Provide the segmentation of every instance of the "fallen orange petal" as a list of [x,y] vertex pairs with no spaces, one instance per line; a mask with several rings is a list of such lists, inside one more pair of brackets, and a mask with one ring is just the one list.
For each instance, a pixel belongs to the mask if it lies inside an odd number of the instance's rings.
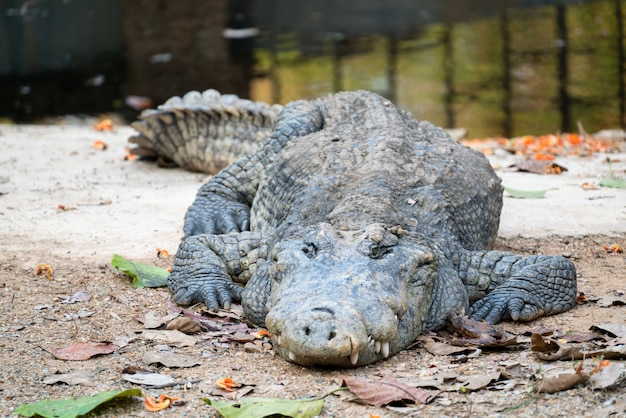
[[153,398],[149,396],[146,396],[144,402],[144,407],[149,411],[154,412],[162,410],[168,407],[171,402],[169,398],[160,399],[164,396],[162,395],[158,401]]
[[34,276],[37,276],[43,273],[45,273],[46,277],[50,280],[53,273],[53,269],[48,265],[44,263],[41,263],[35,267],[34,272],[33,270]]
[[157,247],[156,249],[157,253],[157,257],[160,258],[165,258],[169,257],[169,253],[168,250],[164,249],[161,249]]
[[105,150],[108,148],[108,144],[101,140],[97,140],[93,142],[92,147],[95,149],[101,150]]
[[236,383],[231,379],[233,378],[223,378],[216,381],[215,385],[220,388],[230,392],[234,391],[231,389],[236,386]]
[[177,397],[173,397],[165,394],[163,394],[159,396],[158,400],[159,402],[163,402],[165,399],[169,399],[172,403],[180,400],[181,399]]
[[113,130],[114,126],[112,120],[110,119],[104,119],[94,126],[94,130],[98,131]]
[[600,187],[592,183],[586,182],[585,182],[580,186],[585,190],[598,190],[599,188]]
[[127,161],[133,161],[137,159],[137,155],[130,152],[129,152],[124,156],[124,160]]
[[254,333],[252,333],[252,337],[253,336],[257,339],[263,339],[261,338],[266,337],[270,338],[270,335],[268,331],[264,329],[262,329]]

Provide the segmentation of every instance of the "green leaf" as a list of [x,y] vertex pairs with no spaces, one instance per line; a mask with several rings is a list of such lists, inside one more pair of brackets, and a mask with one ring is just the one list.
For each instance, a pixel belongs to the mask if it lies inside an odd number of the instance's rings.
[[149,287],[159,287],[167,285],[167,279],[169,275],[168,271],[159,267],[138,262],[132,262],[119,255],[114,254],[111,264],[112,266],[132,278],[134,286],[138,288]]
[[243,398],[238,401],[227,402],[213,401],[209,399],[203,399],[207,404],[213,406],[225,418],[261,418],[276,415],[281,415],[294,418],[306,418],[315,416],[320,414],[324,403],[324,399],[299,399],[295,400],[283,399],[261,398]]
[[603,179],[598,183],[602,187],[617,188],[622,189],[626,189],[626,181],[622,179],[612,176],[610,176]]
[[35,403],[20,405],[15,411],[16,414],[22,415],[27,417],[40,416],[47,418],[72,418],[89,413],[97,407],[117,397],[143,396],[140,389],[129,389],[124,391],[116,390],[102,392],[96,395],[78,398],[74,398],[54,400],[46,400]]
[[537,190],[533,191],[513,189],[505,186],[504,188],[508,195],[514,198],[533,199],[538,199],[543,198],[547,190]]

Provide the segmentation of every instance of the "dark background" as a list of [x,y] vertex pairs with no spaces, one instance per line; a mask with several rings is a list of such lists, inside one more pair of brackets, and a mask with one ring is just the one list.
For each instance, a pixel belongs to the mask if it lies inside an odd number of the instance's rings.
[[463,1],[459,0],[393,1],[351,0],[294,2],[289,0],[245,1],[189,0],[0,0],[0,118],[15,122],[31,122],[56,115],[116,112],[131,121],[139,110],[127,105],[127,96],[146,96],[155,106],[173,95],[210,88],[260,100],[284,103],[297,98],[313,97],[337,90],[363,88],[383,94],[419,116],[448,127],[468,127],[477,135],[506,135],[576,130],[580,120],[588,131],[624,126],[624,67],[623,2],[619,0],[592,1],[510,0]]

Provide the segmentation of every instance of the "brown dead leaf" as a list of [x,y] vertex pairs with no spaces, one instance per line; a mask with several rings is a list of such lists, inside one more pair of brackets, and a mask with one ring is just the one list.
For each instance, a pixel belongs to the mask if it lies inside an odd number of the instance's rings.
[[539,334],[531,334],[531,348],[533,352],[548,353],[554,353],[558,352],[560,348],[558,344],[550,338],[546,338]]
[[553,360],[557,360],[567,358],[579,358],[574,356],[572,346],[568,343],[562,343],[550,338],[546,338],[538,334],[531,334],[531,351],[540,359],[548,361]]
[[221,318],[215,317],[210,319],[202,315],[176,305],[172,302],[168,300],[167,305],[168,309],[174,313],[182,313],[186,317],[190,318],[195,322],[203,329],[207,331],[219,331],[223,323],[233,323],[229,318]]
[[501,372],[493,372],[493,373],[465,376],[458,376],[457,379],[458,381],[463,383],[462,387],[466,390],[470,391],[474,391],[483,389],[493,382],[500,380],[501,376]]
[[346,385],[352,393],[368,404],[379,407],[395,401],[407,400],[424,404],[433,400],[439,393],[439,391],[434,392],[412,387],[402,383],[392,376],[386,376],[378,380],[364,378],[350,377],[340,375],[339,380],[341,385]]
[[188,317],[176,317],[167,323],[166,328],[168,330],[177,330],[186,334],[192,334],[200,332],[202,329],[200,325],[192,319]]
[[450,331],[460,334],[463,338],[455,338],[450,341],[451,344],[460,346],[471,345],[481,347],[502,347],[517,344],[516,336],[509,333],[501,327],[495,326],[483,321],[476,321],[471,319],[466,315],[453,312],[448,317],[447,325]]
[[455,346],[445,343],[435,341],[431,339],[423,339],[422,343],[425,349],[429,352],[434,355],[448,355],[473,352],[475,349],[475,347],[471,347]]
[[589,378],[589,374],[572,372],[570,373],[563,373],[552,376],[546,377],[538,381],[532,391],[539,393],[554,393],[574,388],[575,387],[586,382]]
[[89,342],[85,343],[81,342],[75,342],[68,347],[58,348],[53,350],[52,353],[56,358],[63,360],[87,360],[94,356],[99,355],[109,354],[119,350],[119,346],[106,342]]
[[577,345],[576,346],[566,342],[542,337],[534,333],[531,337],[531,349],[538,359],[547,361],[560,360],[581,360],[587,358],[622,359],[626,359],[626,345],[615,345],[596,350],[585,350],[581,347]]

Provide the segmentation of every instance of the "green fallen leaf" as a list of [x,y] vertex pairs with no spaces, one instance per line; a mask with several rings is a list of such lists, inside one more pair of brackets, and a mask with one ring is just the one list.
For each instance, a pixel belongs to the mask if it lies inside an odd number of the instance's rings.
[[38,415],[47,418],[74,418],[88,413],[100,405],[118,397],[142,396],[141,389],[129,389],[124,391],[116,390],[102,392],[96,395],[78,398],[74,398],[53,400],[46,400],[30,404],[25,404],[21,405],[15,410],[15,414],[30,417]]
[[598,183],[602,187],[617,188],[622,189],[626,189],[626,180],[621,179],[613,176],[610,176],[603,179]]
[[169,275],[168,271],[159,267],[138,262],[132,262],[119,255],[114,254],[111,264],[112,266],[132,278],[134,286],[138,288],[149,287],[159,287],[167,285],[167,279]]
[[213,406],[225,418],[261,418],[270,416],[279,415],[295,418],[306,418],[315,416],[320,414],[324,403],[324,399],[299,399],[295,400],[266,398],[243,398],[238,401],[227,402],[213,401],[209,399],[203,399],[207,404]]
[[538,199],[543,198],[547,190],[537,190],[533,191],[513,189],[505,186],[504,188],[508,195],[514,198],[533,199]]

